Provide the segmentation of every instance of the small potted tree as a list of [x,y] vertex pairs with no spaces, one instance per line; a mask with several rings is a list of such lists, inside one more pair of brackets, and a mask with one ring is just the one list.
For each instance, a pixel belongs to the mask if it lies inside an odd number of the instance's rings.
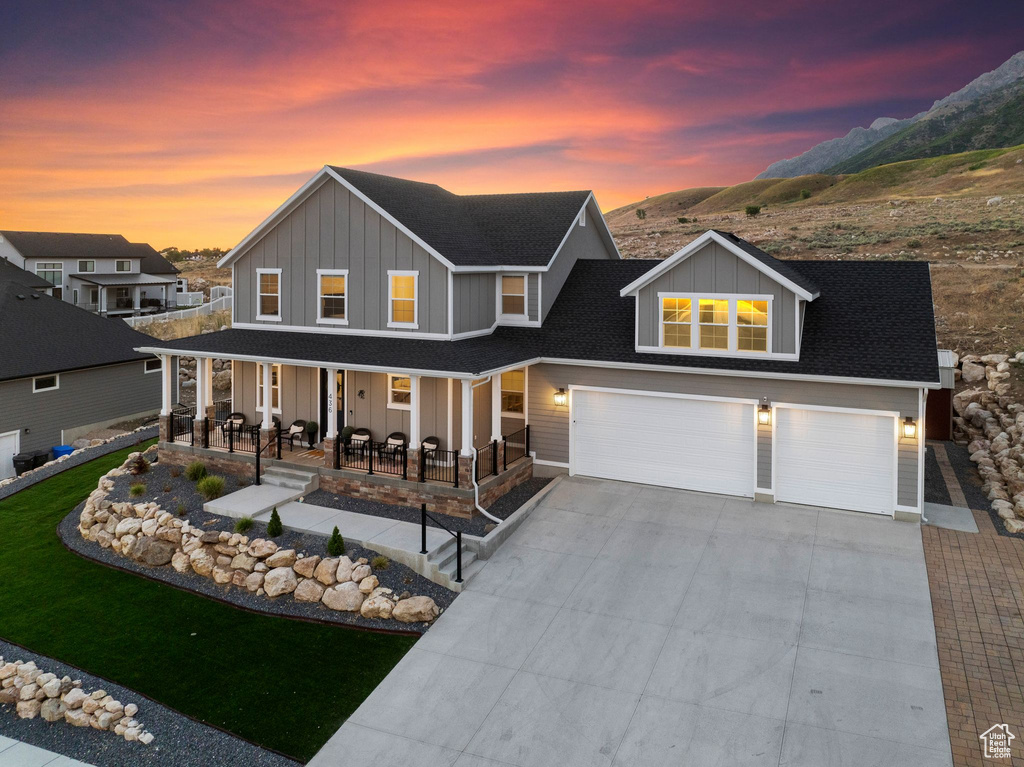
[[319,431],[319,426],[317,422],[311,420],[306,423],[306,431],[309,449],[314,447],[316,437]]

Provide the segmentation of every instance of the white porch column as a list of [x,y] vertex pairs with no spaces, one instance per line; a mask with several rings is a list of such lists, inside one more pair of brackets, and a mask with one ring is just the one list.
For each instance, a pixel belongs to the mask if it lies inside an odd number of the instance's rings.
[[172,361],[172,357],[168,355],[161,355],[160,358],[162,365],[161,373],[162,395],[160,416],[166,416],[170,415],[172,407],[172,394],[173,390],[171,374]]
[[491,376],[491,441],[501,441],[502,437],[501,420],[501,391],[500,374],[496,374]]
[[461,384],[461,404],[462,408],[461,427],[461,455],[468,456],[472,455],[473,448],[472,439],[473,394],[472,383],[469,379],[462,379]]
[[135,314],[139,314],[141,307],[141,287],[137,285],[133,287],[133,309]]
[[98,309],[100,313],[105,315],[107,311],[107,288],[101,286],[98,289],[98,296],[99,304]]
[[270,430],[273,426],[272,415],[272,364],[268,362],[262,363],[263,399],[263,414],[262,429],[266,431]]
[[205,383],[204,402],[208,406],[213,404],[213,386],[212,381],[213,377],[212,366],[212,359],[208,358],[200,360],[204,367],[204,379]]
[[410,376],[410,429],[409,444],[412,449],[419,449],[421,440],[420,435],[420,419],[421,415],[420,400],[420,376]]
[[208,404],[206,397],[207,386],[206,381],[208,374],[204,359],[196,357],[196,399],[194,420],[198,421],[206,418],[206,408]]
[[327,396],[326,409],[327,415],[326,432],[327,438],[334,439],[338,432],[338,413],[337,390],[337,379],[338,369],[327,368]]

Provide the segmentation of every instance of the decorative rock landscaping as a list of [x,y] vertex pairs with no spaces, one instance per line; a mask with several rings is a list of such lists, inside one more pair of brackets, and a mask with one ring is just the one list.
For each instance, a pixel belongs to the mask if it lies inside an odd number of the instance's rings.
[[82,680],[72,680],[70,676],[59,677],[54,673],[45,672],[32,661],[15,660],[6,662],[0,655],[0,705],[13,705],[16,715],[22,719],[34,719],[38,716],[50,723],[63,721],[72,726],[112,732],[128,741],[149,745],[155,737],[135,718],[139,707],[131,703],[125,705],[101,688],[88,693],[82,689]]
[[968,443],[968,451],[983,480],[982,489],[990,501],[992,510],[1002,521],[1005,531],[1012,534],[1024,533],[1024,406],[1010,398],[1011,386],[1008,382],[1011,366],[1024,363],[1024,352],[1019,352],[1014,358],[1004,354],[966,355],[959,359],[959,378],[965,382],[986,385],[961,391],[954,395],[954,438]]
[[[318,618],[330,620],[323,613],[351,613],[379,628],[382,623],[423,630],[451,600],[442,600],[441,608],[432,596],[414,596],[397,584],[394,576],[406,569],[384,560],[392,587],[380,584],[385,572],[374,573],[369,561],[374,552],[352,549],[345,555],[333,557],[308,552],[308,539],[290,534],[281,535],[282,544],[264,537],[253,537],[208,526],[219,518],[204,514],[207,519],[201,522],[175,516],[154,501],[136,502],[116,499],[124,496],[114,483],[134,480],[127,476],[139,457],[155,457],[155,447],[144,453],[132,453],[122,466],[104,475],[77,514],[75,528],[81,538],[117,555],[134,569],[150,568],[183,577],[198,576],[212,582],[226,592],[235,591],[267,604],[284,599],[308,610],[321,609]],[[424,584],[425,580],[409,571],[400,583]],[[266,611],[295,614],[295,610],[278,610],[262,605]],[[435,597],[440,588],[433,584]]]

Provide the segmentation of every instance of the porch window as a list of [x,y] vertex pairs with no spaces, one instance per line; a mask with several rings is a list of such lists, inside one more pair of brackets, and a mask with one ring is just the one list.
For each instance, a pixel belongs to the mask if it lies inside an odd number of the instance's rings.
[[390,305],[388,327],[401,327],[416,328],[418,324],[417,301],[417,286],[418,272],[408,271],[388,271],[390,288],[389,303]]
[[729,350],[729,301],[725,299],[699,299],[699,312],[698,316],[699,330],[699,349]]
[[33,392],[36,393],[50,391],[59,389],[59,374],[37,377],[33,379]]
[[[280,399],[281,364],[272,364],[271,369],[271,409],[273,413],[281,414]],[[263,393],[263,364],[259,362],[256,366],[256,384],[257,388],[256,393],[256,410],[262,410],[264,406]]]
[[131,272],[131,260],[116,260],[115,265],[115,270],[118,272]]
[[347,324],[347,270],[324,270],[317,270],[319,289],[319,310],[318,321],[327,324]]
[[36,265],[36,275],[56,286],[60,286],[63,281],[63,262],[41,262]]
[[750,300],[742,299],[737,301],[737,351],[767,352],[768,315],[768,302],[761,300]]
[[95,260],[79,260],[78,263],[78,271],[81,273],[91,273],[95,272]]
[[266,320],[281,320],[280,294],[281,290],[281,269],[257,269],[258,303],[258,310],[257,319]]
[[399,375],[388,375],[389,387],[389,394],[388,407],[392,409],[411,409],[411,382],[410,377]]
[[691,299],[684,298],[664,297],[662,301],[662,322],[663,346],[677,348],[690,348],[692,322]]
[[526,290],[527,278],[523,275],[502,275],[501,280],[501,314],[512,316],[526,316]]
[[503,372],[500,377],[501,397],[501,410],[503,415],[520,416],[525,415],[525,369]]

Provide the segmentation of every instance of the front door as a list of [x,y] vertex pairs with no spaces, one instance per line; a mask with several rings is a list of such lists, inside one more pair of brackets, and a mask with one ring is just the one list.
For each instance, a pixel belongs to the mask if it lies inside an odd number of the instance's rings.
[[[327,435],[328,416],[327,412],[328,392],[328,369],[320,368],[320,394],[319,398],[320,406],[319,411],[320,441],[332,435]],[[344,371],[338,371],[336,375],[336,407],[338,416],[337,422],[339,433],[343,427],[345,410],[344,403]]]

